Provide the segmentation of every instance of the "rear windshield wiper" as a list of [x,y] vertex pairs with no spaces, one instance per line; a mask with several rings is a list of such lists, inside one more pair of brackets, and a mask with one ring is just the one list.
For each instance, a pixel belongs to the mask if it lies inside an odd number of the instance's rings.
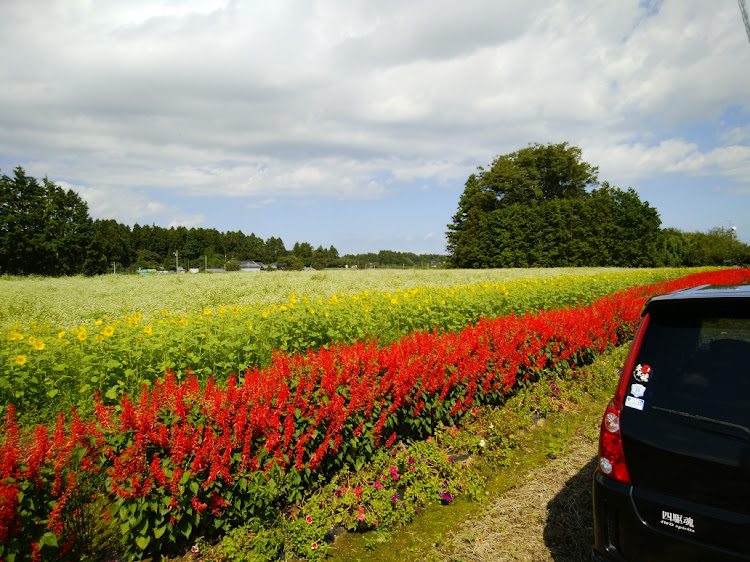
[[657,406],[652,406],[652,410],[657,410],[677,415],[689,418],[712,423],[736,429],[740,430],[750,435],[750,428],[742,425],[729,422],[695,414],[679,411]]

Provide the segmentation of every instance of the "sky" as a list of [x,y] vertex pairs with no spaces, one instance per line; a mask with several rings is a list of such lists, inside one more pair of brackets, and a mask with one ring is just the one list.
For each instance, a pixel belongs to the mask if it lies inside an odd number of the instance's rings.
[[567,142],[582,149],[583,160],[599,168],[599,180],[624,189],[631,187],[660,214],[661,226],[692,232],[735,227],[739,240],[750,244],[750,45],[737,0],[595,0],[410,0],[275,0],[271,2],[231,0],[2,0],[0,16],[0,172],[10,175],[15,167],[77,192],[88,204],[90,216],[128,224],[199,227],[281,238],[289,250],[297,241],[339,250],[340,254],[386,251],[445,254],[447,230],[469,175],[499,157],[530,145]]

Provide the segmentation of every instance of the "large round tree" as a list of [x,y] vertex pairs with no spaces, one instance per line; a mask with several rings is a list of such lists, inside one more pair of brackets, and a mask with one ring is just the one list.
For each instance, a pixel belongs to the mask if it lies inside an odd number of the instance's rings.
[[495,210],[518,204],[527,205],[554,199],[582,199],[587,195],[587,188],[598,185],[598,168],[581,160],[581,149],[565,142],[557,144],[534,144],[512,153],[497,157],[489,169],[478,167],[479,173],[469,176],[459,203],[459,207],[447,234],[450,266],[464,268],[481,267],[486,260],[478,254],[477,240],[480,234],[481,225],[488,214]]

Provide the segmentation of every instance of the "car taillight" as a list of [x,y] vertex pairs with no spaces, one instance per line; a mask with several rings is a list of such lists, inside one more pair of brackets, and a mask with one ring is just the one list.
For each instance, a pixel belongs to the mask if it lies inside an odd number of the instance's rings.
[[625,460],[620,429],[620,421],[621,409],[612,400],[609,404],[605,412],[600,433],[599,448],[599,464],[598,468],[601,473],[619,482],[627,484],[631,483]]
[[607,407],[602,421],[599,444],[599,463],[598,470],[606,476],[624,484],[631,484],[629,473],[626,465],[621,432],[621,414],[628,385],[634,366],[636,357],[649,321],[649,316],[647,313],[641,321],[630,349],[625,361],[619,382],[613,399]]

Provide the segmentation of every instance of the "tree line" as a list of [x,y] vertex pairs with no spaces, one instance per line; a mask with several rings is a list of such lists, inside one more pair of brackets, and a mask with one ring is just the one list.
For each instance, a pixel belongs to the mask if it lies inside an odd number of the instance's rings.
[[387,251],[340,256],[335,246],[315,248],[308,242],[297,242],[288,250],[281,238],[271,237],[264,240],[252,233],[247,235],[240,231],[221,232],[212,228],[162,227],[136,224],[131,227],[111,219],[92,219],[89,215],[87,203],[72,190],[65,190],[45,178],[40,181],[26,174],[22,167],[16,167],[12,176],[2,175],[0,179],[0,274],[53,276],[83,274],[89,275],[145,269],[172,270],[189,267],[234,270],[239,269],[241,261],[255,261],[285,269],[344,267],[427,267],[444,262],[444,256],[439,256]]
[[86,202],[72,190],[65,190],[45,178],[39,181],[17,166],[12,176],[0,175],[0,274],[23,275],[89,275],[145,269],[169,270],[191,267],[202,269],[238,269],[241,261],[251,260],[288,269],[347,267],[427,268],[431,267],[482,268],[593,266],[658,267],[747,265],[750,261],[750,246],[738,241],[734,229],[716,228],[706,233],[662,229],[658,212],[631,189],[624,190],[598,180],[598,168],[582,161],[580,148],[564,144],[535,144],[495,159],[490,167],[470,175],[447,233],[447,255],[384,251],[340,256],[335,246],[315,248],[307,242],[297,242],[288,250],[280,237],[263,238],[240,231],[221,232],[212,228],[161,227],[154,225],[124,225],[113,219],[91,219]]
[[488,169],[479,166],[478,173],[470,175],[460,198],[457,212],[448,228],[448,266],[460,268],[559,267],[581,266],[658,267],[744,265],[750,263],[750,246],[737,241],[735,229],[716,228],[706,233],[688,233],[673,229],[662,229],[658,211],[642,200],[632,188],[624,190],[599,181],[597,167],[582,161],[580,148],[564,144],[535,144],[495,159]]

